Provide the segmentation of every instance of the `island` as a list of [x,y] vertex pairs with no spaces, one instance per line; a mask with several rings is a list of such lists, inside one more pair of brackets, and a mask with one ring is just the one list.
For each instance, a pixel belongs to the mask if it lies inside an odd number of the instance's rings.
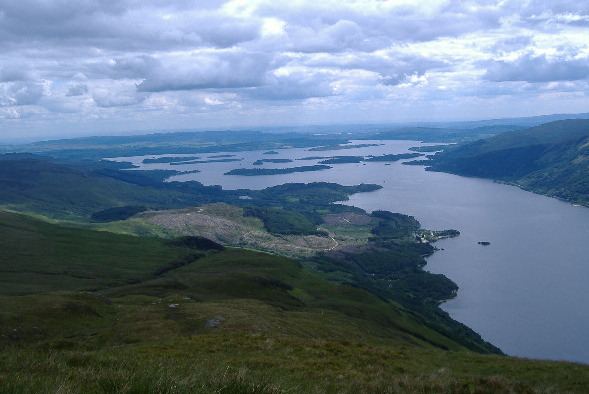
[[236,175],[249,176],[272,175],[279,175],[300,172],[318,171],[332,168],[331,166],[323,165],[314,165],[312,166],[304,166],[288,168],[280,169],[263,169],[259,168],[251,169],[234,169],[223,174],[225,175]]
[[364,156],[334,156],[336,157],[329,158],[320,162],[320,164],[337,164],[358,163],[364,161]]
[[170,165],[175,165],[196,164],[215,163],[222,162],[232,162],[241,161],[244,159],[240,159],[232,158],[234,159],[229,158],[227,159],[221,159],[201,160],[187,161],[170,163]]
[[417,157],[423,156],[422,154],[418,153],[405,153],[401,154],[388,154],[380,156],[373,156],[365,160],[365,161],[370,162],[392,162],[400,160],[416,158]]
[[379,146],[383,144],[355,144],[347,145],[335,144],[333,145],[319,146],[308,149],[308,151],[319,151],[340,150],[350,149],[361,148]]
[[263,165],[263,163],[288,163],[294,161],[290,159],[259,159],[252,164],[255,165]]
[[151,158],[147,158],[142,161],[143,164],[169,163],[177,163],[191,161],[200,159],[200,157],[193,156],[189,157],[167,156],[163,156],[165,157]]

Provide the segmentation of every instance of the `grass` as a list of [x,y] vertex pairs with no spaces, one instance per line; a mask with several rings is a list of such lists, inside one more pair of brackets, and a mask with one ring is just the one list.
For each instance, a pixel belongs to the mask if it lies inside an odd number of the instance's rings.
[[375,321],[331,309],[307,307],[288,310],[254,299],[222,299],[202,302],[180,294],[163,297],[133,295],[111,298],[89,293],[60,292],[38,295],[0,298],[3,312],[0,316],[0,392],[13,393],[113,393],[427,393],[583,393],[589,391],[589,366],[571,363],[530,360],[494,355],[482,355],[463,350],[443,351]]
[[[229,249],[221,251],[196,251],[188,247],[176,246],[165,240],[118,235],[110,233],[57,226],[14,214],[0,213],[0,245],[6,252],[0,257],[1,293],[5,295],[31,295],[24,297],[3,297],[3,328],[8,332],[22,326],[19,321],[30,322],[19,338],[37,338],[40,334],[31,327],[43,327],[50,339],[53,325],[65,324],[53,322],[46,324],[39,320],[49,310],[56,316],[71,313],[76,317],[72,330],[78,326],[77,320],[94,322],[100,328],[106,317],[93,321],[98,316],[113,316],[113,312],[103,311],[104,305],[76,298],[61,302],[55,290],[92,291],[112,298],[131,297],[153,297],[166,300],[170,297],[182,297],[201,302],[247,299],[287,311],[308,311],[337,314],[340,320],[338,326],[349,324],[370,327],[381,336],[446,348],[461,349],[462,347],[446,337],[424,326],[409,314],[363,290],[332,283],[306,271],[297,261],[269,254],[239,249]],[[131,321],[158,321],[163,332],[182,333],[181,326],[190,331],[198,319],[183,316],[178,309],[167,311],[177,316],[176,320],[162,319],[160,315],[146,320],[139,316],[153,316],[152,306],[141,307],[133,306],[134,314]],[[155,275],[166,267],[175,268],[162,275]],[[333,335],[342,328],[337,327],[327,330]],[[193,260],[186,260],[185,256],[194,256]],[[184,264],[172,264],[180,259]],[[256,314],[263,317],[267,312]]]
[[35,348],[13,349],[3,352],[0,358],[1,371],[0,391],[14,393],[52,392],[77,393],[188,393],[201,392],[224,393],[504,393],[583,393],[588,389],[589,367],[573,364],[437,351],[416,348],[374,346],[355,341],[343,341],[248,334],[214,334],[196,335],[189,338],[168,340],[92,351],[84,350],[42,350]]
[[60,290],[89,290],[115,286],[150,279],[152,272],[187,253],[186,249],[167,246],[161,239],[120,235],[102,231],[96,231],[60,226],[5,212],[0,212],[0,248],[3,252],[0,256],[0,294],[9,295],[27,294]]
[[[4,296],[0,296],[0,392],[13,393],[335,393],[465,393],[528,392],[533,393],[588,392],[589,366],[560,362],[538,361],[475,353],[424,324],[410,312],[393,303],[387,302],[364,290],[330,282],[306,270],[295,260],[243,249],[201,250],[152,238],[148,239],[59,226],[8,213],[0,213],[0,242],[4,253],[0,259]],[[154,271],[189,253],[199,258],[156,277]],[[96,291],[78,291],[91,285]]]

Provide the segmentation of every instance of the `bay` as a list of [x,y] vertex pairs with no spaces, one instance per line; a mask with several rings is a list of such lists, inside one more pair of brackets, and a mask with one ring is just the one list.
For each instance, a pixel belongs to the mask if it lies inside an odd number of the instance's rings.
[[[589,330],[589,209],[520,190],[514,187],[486,180],[426,171],[423,166],[410,166],[397,162],[392,163],[372,162],[333,165],[329,170],[281,175],[251,176],[222,175],[233,168],[286,168],[317,164],[321,159],[301,160],[305,158],[353,155],[361,156],[406,153],[409,147],[422,145],[414,141],[364,141],[351,143],[378,144],[368,147],[327,151],[309,151],[303,148],[278,150],[278,154],[268,155],[261,151],[224,153],[239,161],[176,165],[162,164],[141,164],[144,157],[126,158],[144,169],[169,169],[201,172],[177,175],[169,179],[180,181],[195,180],[207,185],[220,185],[227,189],[259,189],[290,182],[333,182],[345,185],[375,183],[384,186],[380,191],[353,195],[346,203],[371,211],[380,209],[412,215],[426,228],[435,230],[456,229],[462,233],[459,237],[438,242],[436,246],[442,249],[429,258],[426,270],[444,274],[457,283],[460,289],[456,298],[441,305],[453,318],[466,324],[509,355],[524,357],[589,363],[589,344],[584,340]],[[252,166],[257,159],[291,159],[291,163],[265,163],[261,166]],[[479,245],[481,241],[490,242],[488,246]]]

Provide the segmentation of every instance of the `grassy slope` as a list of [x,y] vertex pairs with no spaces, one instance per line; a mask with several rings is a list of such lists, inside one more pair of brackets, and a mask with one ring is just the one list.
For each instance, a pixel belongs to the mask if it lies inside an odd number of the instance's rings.
[[[61,290],[87,291],[94,290],[111,297],[136,296],[165,297],[180,295],[196,300],[206,301],[245,298],[254,299],[283,309],[318,308],[338,311],[356,318],[377,322],[386,327],[396,327],[408,319],[401,331],[412,331],[422,337],[446,347],[456,348],[460,347],[436,333],[423,327],[400,312],[393,306],[362,290],[336,285],[305,271],[297,261],[264,253],[235,249],[207,253],[158,239],[125,236],[102,232],[64,227],[41,222],[20,215],[1,213],[0,220],[2,249],[7,252],[1,258],[2,281],[1,292],[6,295],[31,294]],[[165,267],[173,267],[162,275],[154,274]],[[173,265],[177,260],[186,263]]]
[[[129,222],[151,221],[165,227],[166,233],[178,235],[201,235],[226,245],[238,246],[277,253],[301,260],[305,268],[331,281],[365,289],[402,306],[431,328],[451,338],[472,350],[483,352],[501,352],[490,344],[486,343],[473,331],[452,319],[438,307],[440,301],[452,297],[458,286],[444,276],[430,274],[421,268],[425,263],[423,256],[434,252],[433,246],[416,241],[414,233],[421,232],[432,241],[437,237],[448,235],[447,232],[432,232],[418,229],[419,223],[413,218],[398,214],[391,214],[396,220],[384,220],[372,215],[351,212],[323,215],[324,222],[319,229],[327,232],[329,236],[271,235],[259,219],[243,216],[243,209],[225,204],[209,204],[193,209],[147,213]],[[374,227],[380,229],[381,236],[375,237]]]
[[[1,213],[2,249],[12,254],[2,261],[2,270],[10,269],[17,262],[36,274],[19,282],[28,293],[68,288],[85,276],[94,278],[92,286],[100,292],[62,292],[0,297],[0,392],[211,392],[494,392],[498,391],[533,392],[550,388],[557,392],[582,392],[589,389],[589,367],[566,363],[532,361],[472,354],[444,336],[420,324],[411,314],[362,290],[330,283],[301,268],[298,262],[264,253],[234,249],[207,252],[170,244],[161,240],[137,238],[56,226],[13,214]],[[197,253],[204,256],[156,278],[152,271],[180,256]],[[13,289],[19,285],[18,278],[12,278]],[[3,283],[1,288],[6,295],[10,288]],[[45,281],[57,274],[59,281]]]
[[176,296],[166,298],[130,296],[108,300],[91,294],[69,293],[55,293],[46,295],[1,299],[5,307],[2,313],[2,338],[11,337],[12,344],[4,347],[0,356],[0,392],[37,392],[219,392],[276,393],[341,392],[356,393],[439,392],[489,393],[504,392],[586,392],[589,388],[589,367],[577,364],[528,360],[499,356],[480,355],[461,351],[444,351],[394,338],[379,325],[332,310],[285,310],[251,299],[198,301]]
[[555,122],[524,130],[507,132],[493,137],[457,147],[435,156],[432,166],[433,170],[450,172],[468,176],[485,177],[512,183],[529,190],[585,205],[589,204],[589,176],[586,163],[589,156],[589,120],[574,119]]
[[0,212],[0,273],[0,294],[18,295],[59,290],[90,290],[131,283],[150,278],[151,272],[188,253],[181,248],[167,246],[160,239],[117,235],[111,233],[58,226],[19,215],[4,212]]

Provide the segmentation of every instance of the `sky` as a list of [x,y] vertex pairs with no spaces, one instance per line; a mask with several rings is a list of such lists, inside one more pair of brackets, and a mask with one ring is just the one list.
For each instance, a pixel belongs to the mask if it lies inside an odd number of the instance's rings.
[[172,129],[218,130],[283,125],[394,123],[422,121],[471,120],[588,112],[589,56],[589,1],[579,0],[232,0],[0,0],[0,142],[20,141]]

